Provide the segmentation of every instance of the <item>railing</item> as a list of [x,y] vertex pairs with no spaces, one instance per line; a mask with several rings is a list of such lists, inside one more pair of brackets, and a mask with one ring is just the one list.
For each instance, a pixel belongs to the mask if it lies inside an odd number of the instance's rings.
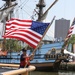
[[0,63],[0,67],[8,67],[15,68],[19,68],[19,64],[8,64]]
[[[6,72],[1,73],[0,75],[20,75],[18,74],[24,75],[28,75],[28,72],[32,71],[36,69],[35,66],[29,66],[28,68],[24,68],[15,70],[13,70]],[[7,66],[9,66],[8,64]],[[11,65],[10,64],[10,66],[11,66]]]
[[4,56],[0,56],[0,63],[20,63],[20,55],[16,54],[14,55],[10,55]]

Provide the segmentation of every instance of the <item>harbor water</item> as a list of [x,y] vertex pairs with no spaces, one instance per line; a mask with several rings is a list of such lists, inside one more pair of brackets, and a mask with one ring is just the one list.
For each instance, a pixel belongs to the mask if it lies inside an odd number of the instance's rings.
[[30,72],[29,75],[75,75],[75,72],[73,71],[65,71],[53,72],[45,72],[33,71],[34,72]]
[[[29,72],[29,74],[27,75],[75,75],[75,71],[68,71],[64,70],[60,70],[57,72],[49,72],[37,71],[33,71]],[[13,71],[11,70],[15,70],[17,69],[10,68],[6,68],[2,67],[4,68],[0,68],[0,74],[4,72]]]

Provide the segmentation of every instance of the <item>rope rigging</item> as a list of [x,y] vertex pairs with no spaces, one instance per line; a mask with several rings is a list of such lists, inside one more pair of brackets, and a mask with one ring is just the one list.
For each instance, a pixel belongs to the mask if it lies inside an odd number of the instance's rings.
[[[17,8],[15,9],[17,9],[16,12],[20,11],[26,13],[31,19],[31,15],[30,14],[32,13],[30,13],[32,10],[33,9],[26,4],[30,1],[28,0],[26,0],[22,2],[21,0],[20,1],[20,2]],[[22,15],[24,18],[23,14]],[[21,3],[21,4],[20,5],[20,3]],[[27,9],[27,7],[28,7],[28,8]],[[31,10],[31,11],[30,12],[30,10]],[[24,15],[25,15],[25,14],[24,13]]]

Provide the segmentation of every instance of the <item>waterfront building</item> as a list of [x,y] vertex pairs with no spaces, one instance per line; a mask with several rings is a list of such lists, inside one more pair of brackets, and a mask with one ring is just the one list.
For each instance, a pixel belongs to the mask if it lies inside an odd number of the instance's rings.
[[54,37],[59,41],[64,40],[67,35],[70,25],[70,20],[67,20],[63,18],[62,18],[58,20],[55,20],[55,33]]

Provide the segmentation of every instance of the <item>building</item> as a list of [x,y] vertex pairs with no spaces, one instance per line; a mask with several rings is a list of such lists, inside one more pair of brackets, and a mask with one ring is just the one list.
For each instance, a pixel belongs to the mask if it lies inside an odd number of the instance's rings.
[[55,20],[55,33],[54,37],[55,37],[57,41],[60,41],[65,39],[67,35],[70,25],[70,20],[67,20],[63,18],[62,18],[58,20]]

